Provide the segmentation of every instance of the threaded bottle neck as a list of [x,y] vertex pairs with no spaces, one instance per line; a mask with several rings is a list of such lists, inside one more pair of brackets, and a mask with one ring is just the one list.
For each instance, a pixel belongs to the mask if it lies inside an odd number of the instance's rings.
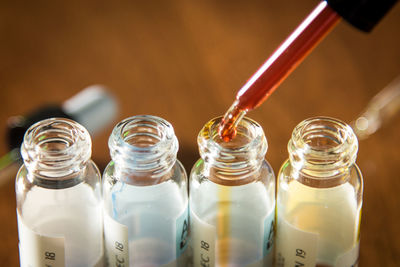
[[126,119],[117,124],[113,130],[108,142],[110,150],[111,157],[115,165],[116,170],[120,179],[130,179],[127,177],[140,177],[147,176],[143,179],[157,179],[167,173],[174,165],[177,159],[178,141],[175,135],[172,125],[164,119],[155,116],[147,115],[135,116]]
[[353,131],[349,125],[339,120],[327,117],[316,117],[305,120],[295,127],[288,145],[289,159],[293,168],[315,178],[322,177],[330,177],[339,175],[348,171],[351,166],[355,163],[358,149],[358,141]]
[[240,121],[236,128],[237,132],[235,138],[226,143],[219,135],[219,127],[222,117],[217,117],[206,124],[200,132],[198,136],[198,142],[200,155],[205,164],[205,171],[208,172],[209,179],[222,184],[229,184],[234,183],[243,184],[243,180],[248,180],[254,178],[254,173],[260,169],[266,153],[268,145],[262,127],[257,123],[249,118],[245,117]]
[[91,140],[89,134],[85,128],[79,124],[71,120],[63,118],[51,118],[39,122],[31,126],[25,134],[23,143],[21,149],[21,153],[26,167],[29,173],[46,180],[66,180],[75,176],[83,170],[91,155]]

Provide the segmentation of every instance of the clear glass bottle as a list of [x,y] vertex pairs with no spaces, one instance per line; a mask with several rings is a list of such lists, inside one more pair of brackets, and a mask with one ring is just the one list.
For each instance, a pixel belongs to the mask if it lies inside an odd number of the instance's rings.
[[100,174],[94,162],[90,160],[91,154],[91,140],[87,130],[77,123],[68,119],[54,118],[41,121],[31,126],[26,132],[22,146],[21,151],[24,162],[17,175],[16,182],[16,190],[20,256],[20,263],[22,267],[33,266],[103,266],[103,239],[101,189]]
[[186,252],[188,233],[188,205],[187,176],[181,163],[177,160],[178,142],[171,124],[158,117],[145,115],[143,116],[135,116],[124,120],[116,125],[109,139],[109,147],[112,160],[105,170],[103,180],[105,242],[109,266],[186,266]]
[[363,183],[361,172],[355,163],[358,149],[358,141],[351,127],[339,120],[326,117],[318,117],[304,120],[295,128],[288,144],[289,158],[283,165],[278,176],[277,203],[277,245],[276,258],[277,266],[357,266],[359,248],[359,231],[362,201]]
[[190,191],[191,245],[193,252],[194,267],[215,266],[272,266],[275,206],[275,177],[271,167],[264,158],[267,151],[267,142],[261,126],[254,121],[246,117],[242,119],[236,129],[236,137],[228,142],[223,141],[218,132],[221,116],[208,122],[199,133],[198,142],[201,159],[198,160],[192,170],[190,180]]

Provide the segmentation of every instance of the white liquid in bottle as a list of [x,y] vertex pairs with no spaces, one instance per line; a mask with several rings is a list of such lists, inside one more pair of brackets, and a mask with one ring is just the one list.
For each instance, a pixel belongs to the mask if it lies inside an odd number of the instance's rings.
[[16,177],[16,193],[19,237],[20,259],[22,267],[39,266],[67,267],[90,266],[103,266],[103,230],[101,188],[99,170],[91,159],[91,142],[89,134],[85,128],[71,120],[60,118],[53,118],[38,122],[30,127],[25,135],[21,151],[24,162]]
[[[92,189],[87,185],[82,183],[71,188],[51,190],[38,187],[33,188],[27,195],[26,201],[22,208],[22,212],[24,216],[22,223],[37,235],[48,237],[62,237],[64,240],[64,248],[65,266],[97,266],[102,260],[103,255],[102,240],[102,208],[101,203],[94,197]],[[24,243],[24,237],[20,235],[21,243]],[[85,202],[85,206],[81,205]],[[41,209],[37,209],[40,205]]]

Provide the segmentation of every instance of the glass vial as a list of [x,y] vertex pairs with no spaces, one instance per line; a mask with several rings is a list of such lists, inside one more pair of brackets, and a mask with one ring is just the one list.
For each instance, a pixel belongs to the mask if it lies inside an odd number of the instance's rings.
[[91,159],[91,140],[87,130],[77,123],[68,119],[54,118],[41,121],[31,126],[26,132],[22,146],[21,152],[24,162],[17,175],[16,182],[16,189],[20,258],[20,263],[22,267],[35,266],[103,266],[103,237],[100,172]]
[[283,165],[278,176],[277,207],[277,266],[322,266],[349,267],[358,265],[359,239],[359,231],[362,201],[363,183],[361,172],[355,163],[358,149],[358,141],[351,127],[339,120],[326,117],[316,117],[301,122],[294,130],[288,144],[289,158]]
[[112,160],[105,170],[103,180],[104,216],[105,242],[109,266],[186,266],[185,250],[187,246],[188,230],[188,205],[187,176],[181,163],[177,160],[178,142],[171,124],[158,117],[145,115],[143,116],[135,116],[124,120],[116,125],[109,139],[109,147]]
[[237,133],[235,138],[228,142],[224,142],[219,135],[218,130],[221,120],[221,116],[208,122],[199,133],[198,142],[201,159],[197,161],[191,172],[190,185],[191,232],[194,267],[235,266],[272,266],[275,206],[275,177],[271,167],[264,158],[267,151],[267,142],[261,126],[254,121],[246,117],[242,119],[236,129]]

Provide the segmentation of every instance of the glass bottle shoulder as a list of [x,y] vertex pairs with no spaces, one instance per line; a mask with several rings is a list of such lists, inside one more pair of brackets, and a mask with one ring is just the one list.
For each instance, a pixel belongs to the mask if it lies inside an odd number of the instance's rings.
[[138,185],[128,183],[119,177],[115,167],[115,164],[112,160],[105,169],[103,177],[103,195],[105,212],[110,216],[121,223],[128,224],[132,217],[146,214],[156,214],[154,216],[170,220],[175,218],[185,210],[188,204],[187,183],[186,173],[181,163],[178,160],[171,169],[169,177],[158,184]]
[[243,185],[255,182],[260,182],[266,186],[270,186],[271,184],[275,185],[275,177],[274,172],[270,164],[265,160],[262,161],[259,168],[250,174],[241,175],[240,171],[236,172],[229,173],[223,177],[224,173],[221,173],[224,181],[221,183],[217,182],[221,179],[216,180],[212,177],[215,172],[211,164],[207,164],[204,160],[200,158],[195,164],[192,169],[190,174],[191,186],[200,185],[204,183],[211,183],[222,184],[228,186],[236,186]]
[[357,164],[355,163],[347,169],[342,171],[340,175],[329,177],[323,176],[319,176],[317,172],[315,175],[307,175],[305,171],[304,173],[302,168],[298,169],[294,168],[289,159],[287,159],[282,165],[279,172],[278,178],[279,182],[284,182],[288,183],[292,180],[299,180],[297,181],[304,180],[307,176],[310,179],[314,179],[327,180],[333,178],[342,177],[340,184],[344,182],[349,182],[355,184],[353,180],[357,180],[360,184],[362,181],[362,175],[360,170]]
[[332,199],[334,194],[339,197],[344,194],[349,196],[353,199],[356,199],[360,205],[362,201],[363,187],[363,180],[361,172],[357,164],[354,164],[346,171],[337,176],[331,177],[326,177],[310,176],[303,173],[301,169],[299,170],[295,169],[291,164],[289,159],[283,163],[279,172],[277,181],[278,183],[278,200],[285,194],[294,194],[293,191],[300,192],[304,191],[308,198],[316,194],[320,197]]
[[[275,177],[271,167],[267,161],[264,161],[258,171],[249,182],[242,184],[236,184],[234,180],[232,185],[220,184],[215,182],[209,178],[209,173],[203,159],[199,159],[194,166],[191,172],[190,181],[190,185],[191,205],[197,206],[203,203],[217,203],[223,201],[224,197],[229,198],[229,201],[237,202],[244,206],[248,201],[250,206],[255,207],[254,203],[259,203],[256,205],[261,205],[261,203],[270,203],[267,205],[273,206],[275,202]],[[251,194],[251,198],[247,197]]]
[[[103,187],[109,190],[116,186],[120,186],[120,184],[128,184],[133,187],[140,187],[140,188],[153,185],[161,184],[165,182],[170,181],[180,186],[186,186],[188,180],[185,169],[180,161],[176,160],[170,171],[169,171],[163,176],[159,179],[153,179],[153,177],[157,175],[150,172],[145,174],[138,175],[140,174],[129,172],[129,175],[124,175],[123,172],[118,172],[114,161],[110,161],[106,167],[103,174]],[[126,176],[131,175],[135,180],[130,181]]]
[[115,204],[117,199],[119,203],[132,203],[145,202],[162,203],[164,199],[165,202],[172,201],[183,203],[187,203],[187,178],[186,173],[181,163],[177,160],[167,176],[162,182],[155,184],[132,184],[128,182],[121,177],[117,177],[121,174],[116,171],[115,164],[112,160],[105,169],[103,177],[103,193],[104,203],[107,205]]
[[19,170],[16,181],[16,188],[17,206],[18,214],[23,217],[24,221],[28,224],[35,224],[38,228],[40,224],[43,229],[46,222],[63,218],[66,220],[81,220],[78,218],[86,218],[87,214],[92,214],[96,219],[99,215],[102,197],[101,196],[101,190],[100,175],[96,166],[91,160],[80,176],[80,182],[76,183],[72,186],[51,188],[44,186],[42,181],[36,177],[30,178],[27,170],[24,164]]
[[238,218],[246,218],[246,221],[253,220],[258,220],[273,210],[275,206],[275,178],[271,167],[268,162],[264,161],[259,171],[253,180],[244,184],[234,185],[231,186],[217,183],[209,179],[206,167],[203,160],[199,159],[192,169],[190,180],[190,203],[191,211],[199,217],[211,224],[215,224],[216,217],[219,211],[225,207],[229,207],[233,217]]
[[101,175],[95,163],[91,160],[89,160],[82,169],[82,171],[76,175],[69,177],[55,178],[55,179],[39,177],[28,171],[25,165],[22,165],[19,170],[16,177],[15,186],[18,205],[23,203],[27,194],[32,191],[41,191],[45,192],[47,190],[58,192],[58,194],[63,194],[63,192],[78,191],[82,188],[86,188],[95,194],[92,195],[99,201],[101,200]]

